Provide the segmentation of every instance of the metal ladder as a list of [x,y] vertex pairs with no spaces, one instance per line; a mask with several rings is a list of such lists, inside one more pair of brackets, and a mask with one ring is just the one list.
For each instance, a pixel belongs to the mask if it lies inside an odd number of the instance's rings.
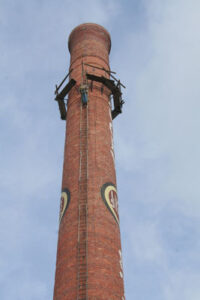
[[79,178],[79,197],[78,202],[79,200],[78,207],[78,232],[77,255],[77,300],[88,300],[88,287],[87,289],[88,281],[88,252],[87,245],[88,247],[87,236],[87,215],[88,211],[87,206],[88,190],[87,192],[88,170],[88,105],[84,106],[80,103],[80,155]]

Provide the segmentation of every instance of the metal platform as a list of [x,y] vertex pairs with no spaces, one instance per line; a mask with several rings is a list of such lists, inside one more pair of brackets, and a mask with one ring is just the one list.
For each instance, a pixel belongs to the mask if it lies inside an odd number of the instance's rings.
[[122,107],[124,103],[124,102],[122,99],[121,87],[120,86],[121,84],[119,80],[116,85],[114,80],[107,79],[106,77],[102,76],[98,76],[91,74],[87,73],[86,75],[88,80],[99,82],[105,85],[111,92],[113,96],[114,108],[112,111],[112,119],[114,119],[118,114],[122,113]]
[[65,97],[73,87],[76,83],[77,82],[73,79],[72,78],[62,90],[59,94],[58,91],[58,90],[61,85],[58,87],[56,87],[56,91],[55,92],[56,96],[55,100],[57,101],[59,106],[60,114],[62,120],[66,120],[66,108],[64,100]]

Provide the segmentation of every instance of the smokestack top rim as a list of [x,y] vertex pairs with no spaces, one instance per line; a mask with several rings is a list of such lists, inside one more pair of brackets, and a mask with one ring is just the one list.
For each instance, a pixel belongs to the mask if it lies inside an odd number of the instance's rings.
[[104,27],[100,25],[95,23],[90,23],[90,22],[88,23],[83,23],[75,27],[71,32],[68,39],[68,47],[70,54],[71,52],[71,40],[73,35],[75,31],[82,30],[83,30],[85,26],[86,28],[86,26],[91,28],[93,27],[94,29],[97,28],[101,29],[103,33],[104,32],[107,36],[108,40],[108,54],[110,53],[111,47],[111,38],[110,34]]

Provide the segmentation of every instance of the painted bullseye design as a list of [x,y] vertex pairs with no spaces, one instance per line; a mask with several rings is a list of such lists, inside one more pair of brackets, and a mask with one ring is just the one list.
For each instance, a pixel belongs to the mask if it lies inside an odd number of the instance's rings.
[[68,207],[70,200],[70,193],[68,189],[66,188],[65,187],[62,191],[61,195],[60,210],[60,222],[61,222],[64,215]]
[[118,202],[117,191],[115,185],[112,183],[106,183],[102,186],[101,191],[101,195],[104,202],[106,206],[113,216],[118,225],[119,223],[118,206]]

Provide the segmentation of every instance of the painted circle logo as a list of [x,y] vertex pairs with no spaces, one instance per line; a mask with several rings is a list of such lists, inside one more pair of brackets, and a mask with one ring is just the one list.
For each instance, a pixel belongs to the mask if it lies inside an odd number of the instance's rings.
[[118,225],[119,223],[118,206],[118,202],[117,191],[115,185],[111,183],[106,183],[102,186],[101,191],[101,195],[104,202],[106,206],[113,216]]
[[60,223],[68,207],[70,200],[70,193],[68,189],[66,188],[65,187],[62,191],[61,195],[60,208],[60,221],[59,219]]

